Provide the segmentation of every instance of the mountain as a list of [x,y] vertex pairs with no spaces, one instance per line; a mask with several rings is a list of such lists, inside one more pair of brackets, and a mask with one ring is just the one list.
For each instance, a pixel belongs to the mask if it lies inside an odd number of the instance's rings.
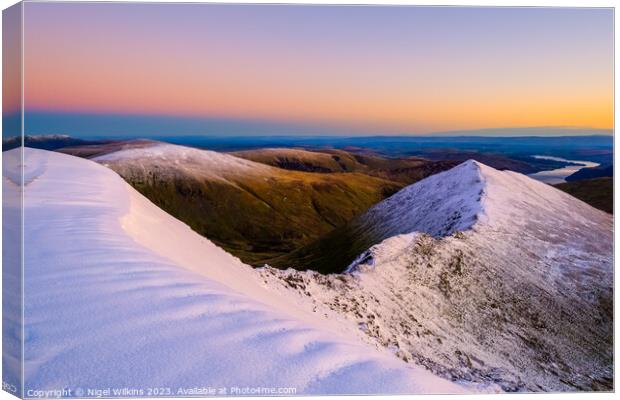
[[601,177],[603,178],[598,178],[578,180],[555,185],[555,187],[589,204],[594,207],[611,214],[613,214],[613,177]]
[[[299,394],[460,393],[478,388],[449,382],[418,366],[405,364],[384,349],[363,341],[350,325],[309,312],[292,301],[294,297],[271,290],[259,274],[147,200],[111,170],[91,161],[59,153],[25,148],[24,153],[24,247],[24,325],[7,334],[6,340],[15,340],[23,331],[24,349],[24,392],[59,389],[59,381],[77,397],[149,396],[148,387],[170,397],[215,395],[205,390],[224,388],[232,395]],[[13,177],[20,175],[22,165],[8,161],[21,158],[18,149],[5,154],[3,193],[10,198],[21,198]],[[20,315],[19,303],[9,303],[5,315]],[[131,392],[105,394],[104,388],[125,388]]]
[[297,148],[266,148],[252,150],[238,151],[230,154],[250,160],[285,169],[313,172],[356,172],[405,184],[410,184],[433,174],[453,167],[458,163],[451,161],[431,161],[416,157],[396,158],[389,158],[360,153],[361,149],[355,149],[355,152],[332,149],[315,150],[311,151]]
[[364,169],[364,165],[359,162],[351,155],[345,152],[335,155],[317,151],[312,151],[296,148],[265,148],[261,149],[239,151],[230,153],[235,156],[273,166],[285,169],[312,172],[348,172],[357,171]]
[[279,270],[267,268],[260,270],[272,288],[279,284],[281,291],[298,295],[298,302],[317,313],[346,321],[405,361],[423,365],[439,375],[452,380],[496,384],[506,391],[613,390],[613,217],[563,192],[515,172],[498,171],[474,161],[468,161],[450,170],[434,175],[404,189],[306,249],[307,268],[314,266],[324,272],[341,272],[349,265],[347,272],[324,275],[314,271]]
[[109,152],[92,159],[111,168],[157,205],[189,225],[196,231],[248,263],[261,266],[265,260],[287,253],[312,241],[360,214],[374,204],[396,192],[402,184],[358,173],[341,173],[321,174],[286,170],[247,160],[227,154],[155,142]]
[[299,269],[311,269],[326,273],[341,272],[357,257],[365,250],[385,239],[403,233],[407,233],[419,230],[436,236],[447,235],[457,230],[464,230],[475,222],[480,206],[479,199],[483,191],[482,178],[470,172],[467,166],[479,164],[470,161],[450,170],[429,177],[416,184],[410,185],[389,198],[374,206],[362,215],[342,226],[337,228],[318,240],[291,253],[268,261],[269,264],[279,267],[289,266]]

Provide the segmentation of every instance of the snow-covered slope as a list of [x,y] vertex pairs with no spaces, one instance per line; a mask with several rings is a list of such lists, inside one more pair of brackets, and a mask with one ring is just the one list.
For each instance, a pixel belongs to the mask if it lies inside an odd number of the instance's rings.
[[610,216],[563,192],[519,173],[508,171],[499,171],[473,160],[469,160],[450,170],[435,175],[405,188],[389,198],[377,204],[352,222],[358,232],[363,231],[376,243],[396,235],[417,232],[426,233],[435,237],[446,236],[475,227],[519,234],[525,231],[537,236],[547,246],[547,242],[559,242],[564,246],[578,249],[590,243],[596,246],[598,251],[609,251],[610,240],[601,242],[595,239],[602,233],[609,238],[612,220]]
[[386,238],[399,234],[417,231],[425,232],[434,236],[442,236],[450,234],[456,231],[465,230],[474,224],[481,209],[480,200],[484,190],[484,184],[479,169],[480,164],[470,160],[461,164],[454,168],[427,178],[422,181],[405,188],[389,198],[374,206],[360,217],[375,236]]
[[122,161],[147,165],[158,163],[164,167],[169,162],[189,172],[199,171],[201,175],[205,175],[214,179],[239,175],[260,176],[276,171],[274,167],[218,152],[164,143],[154,142],[153,145],[137,148],[131,148],[113,152],[92,159],[105,165],[118,164]]
[[439,374],[452,379],[498,384],[505,390],[608,390],[612,388],[613,366],[613,224],[612,217],[552,187],[514,172],[500,172],[472,160],[450,170],[433,176],[408,187],[372,208],[353,222],[345,242],[352,243],[362,236],[376,244],[352,265],[349,274],[323,276],[312,272],[262,270],[267,280],[280,283],[282,291],[297,293],[298,298],[308,298],[317,314],[334,312],[343,320],[354,326],[371,340],[390,349],[401,359],[424,365]]
[[[270,289],[262,276],[156,207],[122,180],[116,173],[96,163],[67,155],[25,148],[25,272],[24,291],[25,389],[39,390],[65,388],[76,390],[118,388],[143,389],[142,396],[149,395],[148,388],[161,388],[172,396],[193,393],[178,391],[207,387],[215,388],[274,387],[297,388],[297,394],[322,393],[389,393],[462,392],[463,387],[437,377],[421,367],[403,363],[381,347],[362,341],[346,321],[329,318],[310,312],[290,292],[277,293]],[[15,185],[5,178],[2,183],[5,192],[15,190]]]
[[[331,275],[267,268],[254,271],[149,202],[110,170],[92,162],[60,154],[26,148],[25,257],[25,360],[27,389],[124,387],[131,388],[165,387],[174,391],[202,387],[295,387],[298,393],[384,393],[457,392],[465,390],[599,390],[612,388],[613,365],[612,340],[612,217],[556,189],[513,172],[500,172],[473,161],[410,186],[358,219],[358,228],[368,230],[378,241],[348,274]],[[6,193],[16,187],[6,176],[2,184]]]

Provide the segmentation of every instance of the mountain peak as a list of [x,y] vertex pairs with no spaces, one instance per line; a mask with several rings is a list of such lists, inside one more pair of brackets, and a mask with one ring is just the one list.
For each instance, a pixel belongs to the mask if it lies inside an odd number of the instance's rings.
[[[431,176],[407,187],[372,207],[366,212],[317,241],[297,251],[290,259],[301,259],[312,268],[320,268],[324,271],[335,272],[343,271],[372,247],[394,236],[419,232],[438,238],[447,237],[458,232],[484,230],[512,237],[530,236],[545,241],[551,237],[572,244],[574,248],[580,249],[587,245],[598,246],[592,235],[611,233],[611,219],[609,215],[553,187],[516,172],[500,171],[474,160],[468,160],[451,169]],[[597,233],[590,228],[594,225],[604,228]]]
[[491,168],[472,160],[468,160],[449,170],[429,177],[403,189],[391,197],[371,208],[362,218],[368,219],[381,236],[386,237],[417,231],[424,232],[436,236],[446,236],[455,232],[468,229],[478,220],[478,215],[482,210],[481,202],[484,192],[485,184],[481,168]]

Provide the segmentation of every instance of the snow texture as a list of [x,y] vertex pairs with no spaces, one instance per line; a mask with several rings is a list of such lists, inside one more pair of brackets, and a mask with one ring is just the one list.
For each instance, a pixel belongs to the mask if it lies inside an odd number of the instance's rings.
[[[609,390],[613,388],[612,259],[613,217],[549,186],[514,172],[500,172],[472,160],[410,186],[370,209],[358,222],[377,243],[357,260],[350,273],[329,275],[271,268],[251,269],[155,206],[109,169],[90,161],[46,151],[26,149],[25,260],[25,291],[26,388],[91,387],[163,387],[226,386],[297,387],[297,393],[437,393],[471,391],[534,391]],[[190,165],[197,159],[233,173],[256,173],[259,164],[212,152],[161,145],[150,147],[150,156]],[[126,150],[107,156],[107,160],[138,156]],[[4,179],[5,191],[11,189],[10,179]]]
[[496,387],[506,391],[545,391],[612,390],[613,383],[613,221],[611,216],[550,186],[515,172],[501,172],[474,161],[468,161],[448,171],[430,177],[406,188],[371,209],[357,220],[357,232],[367,232],[378,243],[359,257],[346,274],[325,276],[314,272],[280,271],[268,267],[261,270],[267,281],[280,283],[282,291],[296,294],[301,304],[333,321],[342,320],[372,343],[390,349],[398,357],[408,362],[424,365],[437,374],[453,380],[476,383],[489,389]]
[[[111,388],[171,388],[173,397],[181,389],[200,387],[294,387],[298,394],[457,393],[465,391],[466,387],[436,376],[421,366],[404,363],[384,348],[347,333],[348,323],[319,316],[297,301],[301,297],[287,291],[270,289],[262,275],[216,246],[158,208],[124,182],[116,173],[95,162],[57,153],[26,148],[25,153],[25,261],[25,319],[24,323],[25,359],[25,391],[67,388],[96,389]],[[173,154],[174,158],[212,156],[218,153],[189,151]],[[158,146],[152,150],[168,157],[166,146]],[[15,185],[5,178],[3,186],[6,194]],[[217,160],[213,168],[222,167]],[[241,165],[247,161],[234,159]]]
[[133,166],[146,165],[158,165],[160,169],[159,173],[163,174],[168,173],[166,166],[172,164],[177,168],[183,169],[187,173],[191,175],[193,171],[198,171],[201,176],[217,180],[227,177],[240,175],[249,176],[259,176],[266,175],[270,171],[279,171],[274,167],[222,153],[171,144],[154,142],[152,145],[144,147],[124,149],[93,158],[93,160],[107,166],[114,164],[120,164],[129,160]]

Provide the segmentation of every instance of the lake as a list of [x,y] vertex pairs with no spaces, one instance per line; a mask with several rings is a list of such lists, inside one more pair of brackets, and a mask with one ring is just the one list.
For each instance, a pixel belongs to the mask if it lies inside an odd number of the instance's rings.
[[572,165],[552,170],[542,171],[528,175],[530,177],[549,184],[556,184],[566,182],[565,178],[584,168],[596,167],[600,165],[598,163],[586,161],[570,160],[557,157],[548,156],[534,155],[533,158],[557,161],[568,162],[578,165]]

